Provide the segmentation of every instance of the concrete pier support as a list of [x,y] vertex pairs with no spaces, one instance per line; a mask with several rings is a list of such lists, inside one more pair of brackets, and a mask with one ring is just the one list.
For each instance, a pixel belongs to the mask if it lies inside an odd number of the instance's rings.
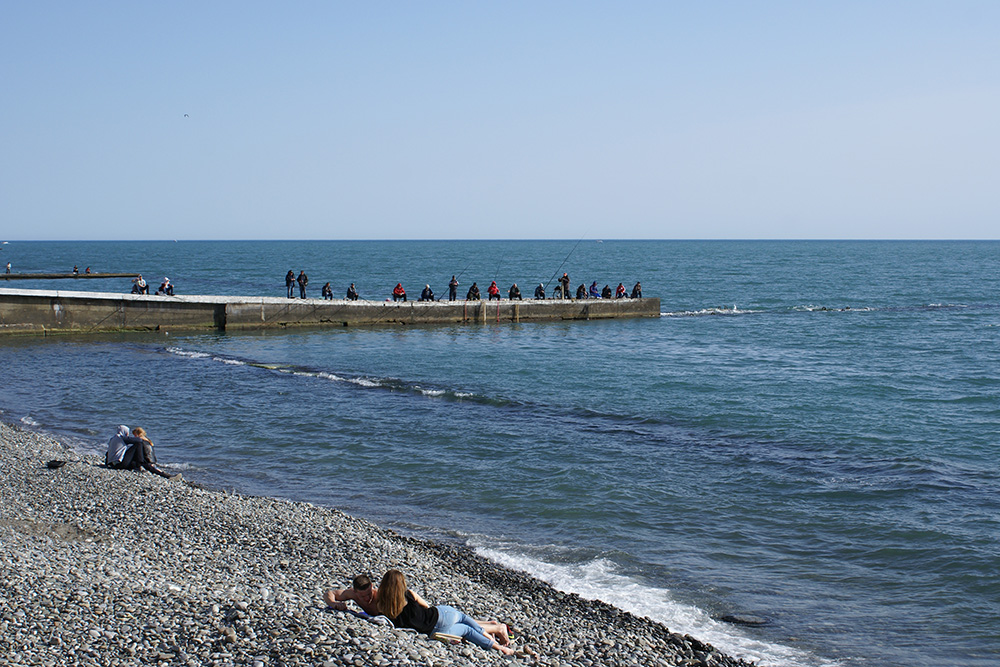
[[241,330],[303,326],[367,326],[472,323],[480,324],[542,321],[658,317],[660,313],[660,299],[573,300],[393,302],[217,296],[165,296],[43,290],[0,289],[0,333],[44,334],[53,333],[177,329]]

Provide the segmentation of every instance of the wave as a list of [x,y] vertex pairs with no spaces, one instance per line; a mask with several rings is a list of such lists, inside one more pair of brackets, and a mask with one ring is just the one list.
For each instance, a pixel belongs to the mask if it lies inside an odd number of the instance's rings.
[[527,573],[566,593],[574,593],[586,599],[602,601],[624,610],[662,624],[674,632],[696,636],[732,656],[762,664],[792,667],[838,667],[840,663],[827,660],[798,649],[757,639],[750,631],[716,619],[706,611],[694,605],[678,601],[669,589],[650,586],[623,573],[617,565],[608,559],[599,557],[576,563],[553,563],[530,555],[509,542],[503,546],[485,545],[484,539],[474,538],[469,542],[478,554],[505,567]]

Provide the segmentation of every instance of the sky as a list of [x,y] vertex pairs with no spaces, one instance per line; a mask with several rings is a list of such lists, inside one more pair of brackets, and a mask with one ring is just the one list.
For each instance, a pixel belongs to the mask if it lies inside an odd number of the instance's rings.
[[4,240],[147,239],[534,239],[556,238],[725,239],[998,239],[1000,229],[1000,1],[806,1],[427,2],[85,1],[10,1],[0,3],[0,235]]

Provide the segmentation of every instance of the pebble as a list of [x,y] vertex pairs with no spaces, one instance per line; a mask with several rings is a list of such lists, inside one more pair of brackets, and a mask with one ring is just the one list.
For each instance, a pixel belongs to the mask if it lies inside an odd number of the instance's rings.
[[[97,457],[83,457],[46,436],[0,422],[0,656],[14,664],[139,666],[159,662],[164,664],[308,667],[450,667],[493,664],[580,667],[630,667],[637,665],[744,667],[753,664],[724,655],[696,639],[602,603],[563,593],[525,574],[505,569],[461,546],[440,544],[399,535],[331,508],[211,490],[146,474],[105,469]],[[432,603],[451,603],[474,616],[498,617],[520,629],[514,659],[467,644],[447,645],[424,636],[371,623],[345,613],[325,610],[321,597],[327,588],[347,586],[356,573],[379,573],[395,566],[408,574],[411,587]],[[53,471],[43,465],[53,458],[70,463]]]

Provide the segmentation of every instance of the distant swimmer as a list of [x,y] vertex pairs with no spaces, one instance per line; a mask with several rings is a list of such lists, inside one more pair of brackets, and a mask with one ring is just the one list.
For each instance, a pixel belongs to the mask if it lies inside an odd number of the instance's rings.
[[359,297],[354,283],[351,283],[347,291],[346,298],[349,300],[356,301]]
[[400,282],[395,287],[392,292],[393,301],[397,301],[401,300],[405,302],[407,301],[407,296],[405,290],[402,286]]

